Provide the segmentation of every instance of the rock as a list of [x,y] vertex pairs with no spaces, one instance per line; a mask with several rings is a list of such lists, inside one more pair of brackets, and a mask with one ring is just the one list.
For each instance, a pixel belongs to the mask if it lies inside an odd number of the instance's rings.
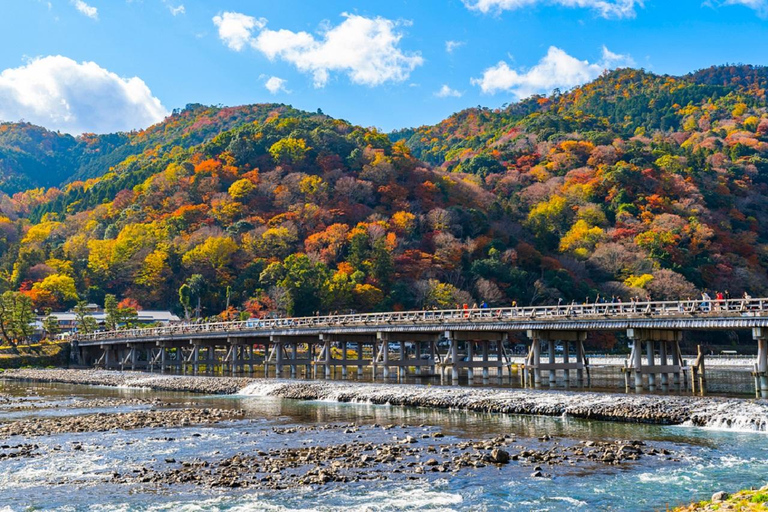
[[510,460],[510,456],[508,452],[504,450],[500,449],[493,449],[491,452],[491,462],[498,464],[507,464]]
[[433,458],[429,458],[424,464],[426,466],[436,466],[439,464],[437,460]]
[[713,502],[721,502],[726,500],[731,496],[726,492],[724,491],[720,491],[713,494],[711,500]]

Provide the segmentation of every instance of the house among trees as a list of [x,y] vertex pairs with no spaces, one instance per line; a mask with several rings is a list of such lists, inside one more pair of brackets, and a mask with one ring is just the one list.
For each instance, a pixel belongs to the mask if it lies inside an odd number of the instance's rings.
[[[179,322],[181,318],[169,311],[147,310],[141,310],[136,312],[136,316],[130,319],[130,323],[144,326],[149,324],[168,325],[174,322]],[[78,331],[77,327],[81,313],[72,309],[65,312],[52,312],[46,316],[39,316],[38,321],[41,326],[46,318],[52,318],[56,320],[59,329],[59,333],[69,333]],[[89,304],[85,307],[87,316],[92,318],[98,330],[105,330],[108,322],[108,313],[102,308],[95,304]]]

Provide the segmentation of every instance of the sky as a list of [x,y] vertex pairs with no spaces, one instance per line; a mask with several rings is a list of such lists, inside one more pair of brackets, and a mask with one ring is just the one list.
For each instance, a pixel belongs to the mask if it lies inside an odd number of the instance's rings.
[[494,108],[534,94],[568,89],[596,78],[606,69],[636,67],[663,74],[679,75],[712,65],[730,63],[768,65],[768,0],[214,0],[0,0],[0,121],[26,121],[72,134],[140,129],[160,121],[173,110],[191,103],[228,106],[270,102],[284,103],[386,131],[435,123],[462,109],[480,105]]

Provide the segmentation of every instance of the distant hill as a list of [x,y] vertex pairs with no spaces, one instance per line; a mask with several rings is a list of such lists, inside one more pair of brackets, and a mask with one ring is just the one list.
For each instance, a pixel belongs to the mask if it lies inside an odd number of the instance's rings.
[[512,128],[535,132],[540,140],[561,136],[576,131],[607,140],[614,136],[631,137],[637,129],[669,131],[681,129],[685,116],[682,107],[716,101],[725,96],[739,96],[749,106],[765,105],[768,80],[768,67],[756,66],[718,66],[698,71],[681,77],[658,75],[636,69],[621,69],[606,73],[594,81],[562,94],[532,97],[502,109],[472,108],[457,113],[436,125],[398,131],[392,134],[393,140],[405,139],[417,157],[439,165],[457,161],[466,150],[475,151],[494,143]]
[[52,131],[26,123],[0,123],[0,191],[10,194],[31,188],[60,186],[73,181],[98,177],[132,156],[141,154],[148,150],[155,154],[161,154],[175,147],[186,148],[202,143],[231,128],[256,121],[262,121],[270,115],[288,110],[286,106],[270,104],[225,108],[190,104],[185,109],[176,111],[162,122],[140,131],[126,133],[104,134],[85,134],[77,137]]

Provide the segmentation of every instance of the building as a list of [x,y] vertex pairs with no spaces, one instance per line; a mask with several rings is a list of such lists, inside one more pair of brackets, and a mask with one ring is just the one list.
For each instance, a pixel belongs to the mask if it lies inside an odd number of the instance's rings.
[[[178,316],[169,311],[153,310],[139,310],[133,322],[137,324],[152,324],[157,323],[164,326],[181,321]],[[57,319],[61,333],[69,333],[77,331],[77,314],[71,310],[64,312],[53,312],[49,315]],[[89,316],[95,319],[100,329],[104,329],[107,314],[95,304],[90,304],[86,307],[89,312]],[[40,326],[42,326],[42,322],[45,317],[41,316],[37,319]]]

